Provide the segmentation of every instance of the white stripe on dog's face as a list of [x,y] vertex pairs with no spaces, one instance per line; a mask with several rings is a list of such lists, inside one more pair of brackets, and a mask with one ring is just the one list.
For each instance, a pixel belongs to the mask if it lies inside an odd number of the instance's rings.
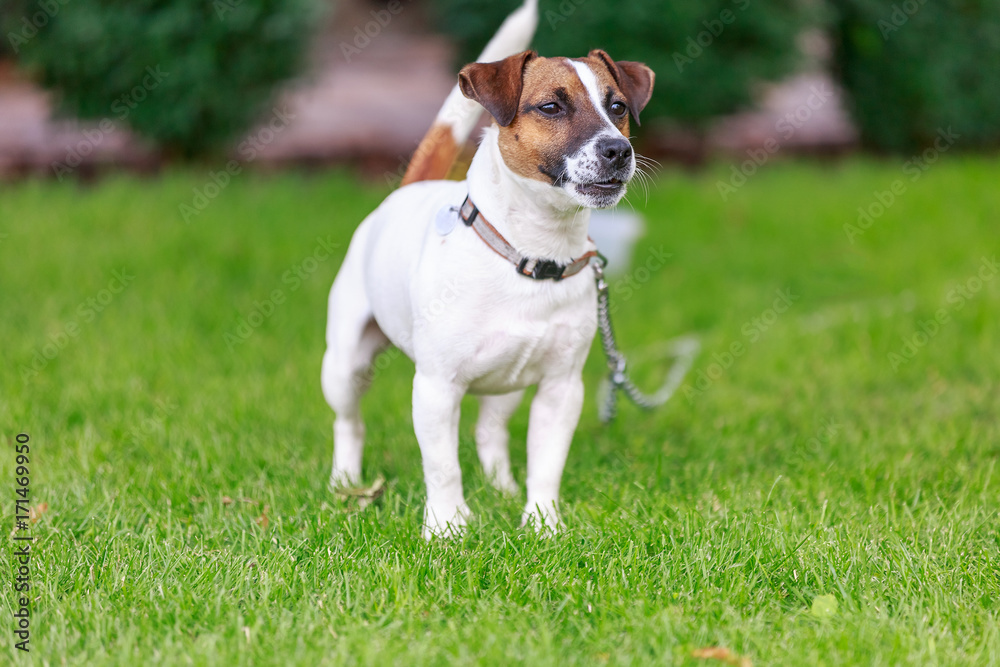
[[562,58],[530,58],[524,66],[517,113],[509,124],[499,128],[498,143],[504,162],[517,175],[545,182],[567,193],[575,204],[592,208],[603,208],[615,205],[624,196],[628,180],[633,176],[635,168],[634,158],[627,138],[629,131],[628,102],[607,63],[593,56],[577,60]]
[[569,64],[573,67],[588,93],[591,102],[596,110],[606,123],[610,131],[616,135],[620,134],[610,119],[601,100],[597,78],[588,65],[583,62],[579,61],[568,60]]
[[[591,103],[604,123],[604,127],[587,140],[575,154],[566,157],[566,170],[570,181],[575,184],[570,191],[581,204],[591,207],[604,208],[616,205],[624,195],[626,190],[625,185],[634,174],[635,168],[634,154],[629,147],[629,156],[626,166],[610,173],[607,161],[602,158],[600,153],[608,146],[609,142],[627,143],[628,139],[611,120],[606,106],[611,98],[611,91],[607,90],[602,94],[598,79],[588,62],[569,61],[587,92]],[[609,176],[621,181],[623,186],[616,191],[606,191],[597,186],[589,185],[609,180]]]

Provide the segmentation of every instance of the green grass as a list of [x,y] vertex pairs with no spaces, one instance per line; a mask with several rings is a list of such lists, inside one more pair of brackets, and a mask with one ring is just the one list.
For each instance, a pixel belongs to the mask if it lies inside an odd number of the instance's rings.
[[[400,356],[380,372],[365,404],[369,435],[364,477],[386,477],[387,493],[375,506],[355,512],[325,490],[332,451],[329,411],[319,389],[326,295],[353,227],[386,193],[342,173],[238,177],[188,225],[178,211],[207,180],[202,172],[177,172],[155,181],[121,176],[90,187],[44,182],[4,186],[0,207],[0,337],[2,341],[0,499],[5,537],[13,526],[14,435],[30,433],[32,504],[49,503],[34,527],[31,655],[13,651],[12,585],[2,581],[3,659],[54,665],[517,664],[543,665],[724,664],[691,657],[699,647],[723,646],[759,665],[1000,665],[1000,349],[1000,279],[958,300],[951,291],[975,275],[983,258],[1000,254],[1000,167],[995,160],[953,158],[924,173],[853,245],[842,227],[904,172],[896,163],[770,164],[724,203],[715,188],[728,164],[694,175],[665,170],[645,207],[649,232],[636,251],[637,263],[661,245],[671,259],[635,289],[613,291],[621,345],[634,353],[639,384],[653,386],[665,371],[651,351],[656,342],[693,330],[705,345],[684,392],[652,414],[627,406],[609,428],[597,422],[594,394],[604,363],[596,344],[587,367],[588,398],[563,480],[564,533],[546,540],[518,529],[521,499],[505,499],[489,489],[477,467],[471,430],[476,403],[467,401],[461,433],[465,487],[476,517],[464,539],[426,543],[418,536],[424,490],[409,406],[412,365]],[[942,307],[949,319],[905,364],[890,359]],[[245,341],[226,337],[276,290],[283,299]],[[515,476],[524,481],[525,404],[512,421]],[[343,245],[334,256],[291,275],[326,237]],[[121,268],[135,277],[120,294],[101,294]],[[771,322],[775,290],[791,290],[795,301]],[[65,343],[51,361],[32,357],[52,340]],[[812,613],[818,596],[834,596],[836,611]],[[6,540],[0,570],[11,577],[13,541]],[[744,351],[723,371],[724,354],[736,342]],[[86,320],[88,298],[111,300]]]

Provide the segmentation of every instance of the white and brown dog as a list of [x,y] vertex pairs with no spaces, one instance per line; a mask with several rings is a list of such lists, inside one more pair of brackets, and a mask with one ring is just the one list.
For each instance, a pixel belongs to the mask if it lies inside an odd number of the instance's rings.
[[[646,65],[616,61],[597,49],[584,58],[541,58],[529,50],[500,60],[490,56],[531,39],[538,16],[531,1],[506,22],[479,60],[461,69],[457,85],[411,164],[405,185],[392,194],[358,226],[330,293],[326,351],[322,369],[322,391],[335,412],[332,487],[360,480],[364,430],[358,408],[375,354],[391,343],[415,361],[411,414],[422,457],[427,494],[423,533],[426,537],[460,531],[468,519],[458,455],[459,402],[467,392],[481,396],[475,442],[484,470],[500,490],[517,492],[509,461],[507,423],[529,385],[536,385],[527,438],[527,499],[523,520],[539,529],[559,527],[558,498],[562,473],[584,398],[582,369],[596,330],[596,288],[587,266],[596,250],[588,237],[589,209],[617,205],[635,171],[635,158],[629,140],[629,113],[636,119],[650,98],[655,77]],[[426,180],[443,178],[483,107],[496,121],[485,133],[464,181]]]

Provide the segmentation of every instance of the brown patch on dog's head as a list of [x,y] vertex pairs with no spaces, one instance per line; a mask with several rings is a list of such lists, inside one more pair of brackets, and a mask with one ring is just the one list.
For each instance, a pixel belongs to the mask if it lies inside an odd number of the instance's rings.
[[538,57],[535,51],[526,51],[500,61],[489,63],[474,63],[463,67],[459,74],[459,86],[465,96],[478,102],[492,115],[499,125],[508,126],[512,121],[517,111],[518,101],[522,94],[523,72],[527,62]]
[[651,98],[655,79],[655,74],[649,67],[642,63],[631,61],[614,61],[604,50],[594,49],[588,55],[588,59],[602,62],[629,103],[629,109],[637,124],[641,125],[639,113],[648,103]]
[[644,64],[628,62],[614,62],[604,51],[594,50],[586,58],[576,59],[590,70],[597,82],[596,97],[601,108],[596,108],[593,97],[569,58],[540,58],[532,50],[492,63],[473,63],[463,68],[458,76],[463,94],[483,105],[500,126],[499,145],[502,157],[511,170],[522,176],[560,186],[567,181],[567,159],[576,155],[585,144],[601,134],[617,132],[627,140],[629,133],[629,110],[638,122],[638,113],[646,105],[652,93],[653,73]]

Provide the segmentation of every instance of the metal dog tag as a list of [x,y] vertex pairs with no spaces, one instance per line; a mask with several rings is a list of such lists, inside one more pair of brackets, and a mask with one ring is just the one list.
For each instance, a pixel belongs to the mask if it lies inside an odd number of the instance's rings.
[[447,205],[440,208],[435,217],[435,228],[438,234],[442,236],[448,235],[456,226],[458,219],[458,211],[457,207]]

